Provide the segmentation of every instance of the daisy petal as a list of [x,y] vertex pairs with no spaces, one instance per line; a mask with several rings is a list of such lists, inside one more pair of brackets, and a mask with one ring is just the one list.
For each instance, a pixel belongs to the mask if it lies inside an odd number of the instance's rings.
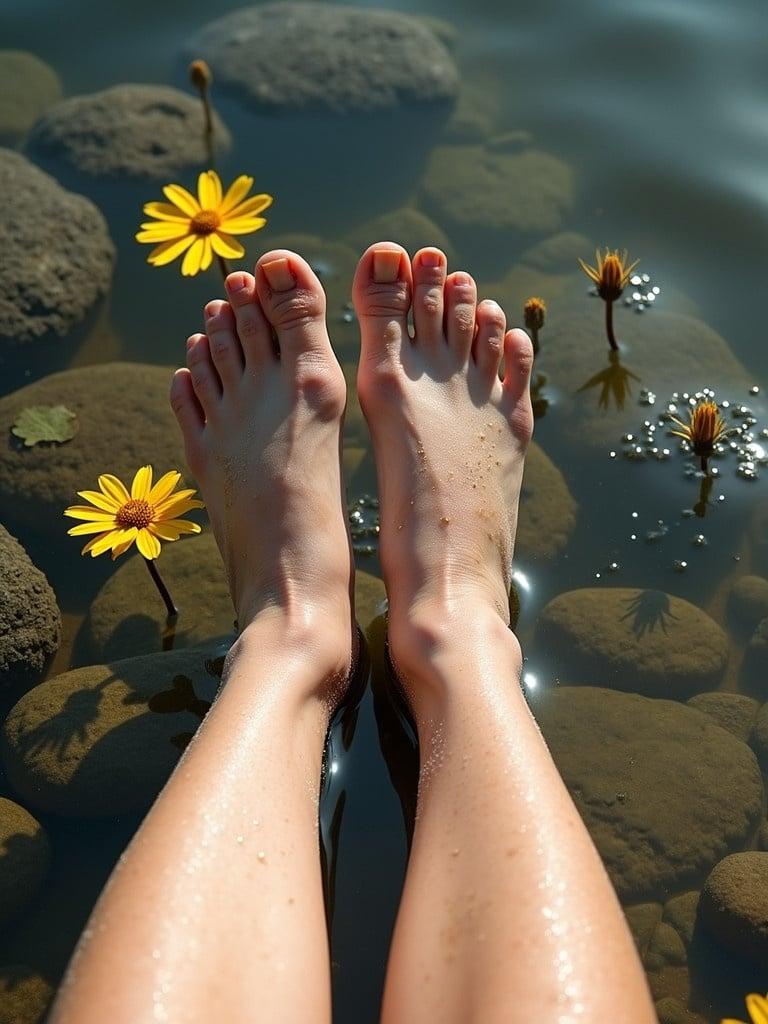
[[182,519],[173,519],[162,523],[162,527],[169,527],[177,531],[181,534],[197,534],[201,532],[201,528],[199,524]]
[[184,214],[182,210],[174,205],[160,202],[149,202],[143,206],[143,212],[148,216],[156,218],[160,220],[169,222],[174,221],[185,224],[189,222],[189,216]]
[[116,531],[111,531],[103,536],[95,539],[91,546],[88,549],[92,557],[96,557],[104,553],[112,548],[114,533]]
[[111,533],[117,528],[116,520],[111,522],[99,521],[79,523],[67,530],[68,535],[73,536],[85,535],[104,532],[105,529]]
[[[93,551],[94,547],[102,541],[108,538],[111,538],[113,531],[108,531],[97,536],[93,538],[85,544],[81,551],[82,555]],[[102,549],[107,551],[107,548]]]
[[138,533],[137,527],[126,528],[115,532],[113,536],[112,551],[112,560],[114,560],[125,552],[134,542]]
[[142,224],[142,229],[134,236],[136,241],[143,243],[157,243],[185,237],[188,233],[188,224],[183,224],[163,223],[159,222],[149,226]]
[[98,484],[105,497],[113,499],[116,508],[128,501],[131,496],[124,484],[115,476],[111,474],[101,474],[98,479]]
[[219,208],[222,200],[222,186],[218,174],[212,170],[200,174],[198,180],[198,197],[201,208],[207,210],[215,210]]
[[746,1005],[752,1020],[754,1024],[768,1024],[768,997],[764,997],[758,994],[750,994],[746,996]]
[[273,201],[273,196],[263,193],[258,195],[251,197],[226,211],[220,210],[220,215],[225,220],[230,217],[234,219],[241,218],[247,216],[255,216],[270,207]]
[[200,269],[201,271],[205,271],[210,267],[213,258],[212,241],[212,236],[205,236],[203,239],[203,252],[201,260]]
[[254,181],[252,177],[245,175],[240,175],[229,188],[219,208],[219,213],[222,217],[229,211],[235,208],[251,189]]
[[147,529],[155,536],[163,541],[173,542],[178,540],[180,536],[180,532],[175,527],[169,526],[165,523],[151,523]]
[[71,518],[81,520],[106,523],[111,524],[114,520],[114,513],[91,507],[92,506],[71,506],[64,510],[63,515]]
[[176,184],[170,184],[163,187],[163,192],[172,204],[189,217],[193,217],[199,212],[201,208],[196,198],[189,192],[181,186]]
[[258,217],[246,217],[224,221],[220,228],[233,235],[246,234],[257,231],[267,223],[266,219]]
[[84,491],[77,492],[80,497],[89,502],[97,508],[112,514],[116,513],[119,508],[121,503],[113,499],[111,495],[106,495],[99,491],[84,490]]
[[158,539],[154,536],[146,529],[142,529],[137,532],[136,543],[139,552],[146,558],[152,560],[158,557],[161,552],[161,545]]
[[183,276],[195,276],[200,270],[204,249],[203,239],[198,237],[194,242],[187,252],[182,263],[181,272]]
[[238,258],[243,256],[245,252],[244,248],[236,239],[225,233],[218,231],[208,237],[214,252],[218,255],[227,258]]
[[140,468],[135,475],[131,487],[131,498],[137,500],[147,500],[149,494],[152,486],[153,471],[151,466],[147,465]]
[[191,234],[181,239],[167,241],[156,247],[148,256],[147,262],[155,266],[162,266],[171,262],[188,249],[195,240],[196,236]]
[[177,471],[170,471],[165,474],[155,483],[150,492],[148,499],[152,505],[156,505],[168,497],[172,492],[181,478],[181,473]]
[[[168,521],[179,516],[183,515],[192,510],[198,508],[204,508],[204,504],[197,500],[189,498],[182,498],[184,499],[169,500],[159,507],[155,508],[155,521]],[[171,497],[175,499],[175,495]]]

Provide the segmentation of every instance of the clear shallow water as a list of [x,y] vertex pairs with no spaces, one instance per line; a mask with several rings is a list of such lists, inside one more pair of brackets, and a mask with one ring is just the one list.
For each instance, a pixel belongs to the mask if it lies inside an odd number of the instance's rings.
[[[486,89],[495,134],[527,128],[540,148],[568,162],[575,174],[576,200],[563,226],[601,244],[626,246],[661,285],[660,311],[690,310],[727,340],[756,385],[768,381],[763,313],[768,201],[768,135],[764,46],[768,18],[763,3],[619,3],[600,0],[576,8],[562,0],[515,3],[420,4],[417,12],[445,18],[456,28],[455,54],[464,82]],[[684,459],[634,464],[621,458],[623,426],[597,447],[573,445],[572,407],[554,364],[547,366],[547,331],[541,337],[551,405],[536,427],[536,440],[563,472],[580,509],[568,546],[554,560],[521,555],[519,567],[531,584],[522,594],[521,636],[530,643],[538,611],[555,595],[573,588],[614,585],[664,590],[705,608],[722,624],[728,579],[753,570],[755,521],[765,500],[764,477],[752,484],[736,479],[728,463],[712,494],[727,497],[701,524],[680,516],[696,499],[699,484],[683,476]],[[405,863],[406,843],[400,804],[380,754],[372,701],[366,696],[352,747],[339,765],[347,796],[340,839],[334,921],[334,967],[339,1021],[374,1020],[388,940]],[[4,46],[33,51],[57,69],[67,94],[94,91],[123,80],[184,84],[183,65],[176,59],[180,43],[213,15],[203,2],[114,6],[72,0],[65,6],[35,0],[4,4]],[[84,831],[45,817],[54,841],[54,871],[41,898],[0,939],[0,961],[38,966],[54,984],[101,882],[135,822],[90,826]],[[166,364],[179,360],[185,335],[198,327],[201,304],[220,289],[215,272],[186,282],[173,270],[155,271],[145,265],[146,250],[113,233],[120,252],[110,305],[110,321],[118,338],[108,353],[89,350],[84,359],[116,358]],[[342,192],[317,191],[299,136],[265,120],[220,163],[224,178],[246,171],[277,198],[266,230],[247,241],[249,259],[290,231],[336,240],[365,219]],[[685,1000],[693,978],[692,1021],[739,1013],[738,992],[768,987],[760,972],[701,945],[690,953],[690,973],[680,965],[655,971],[654,994]],[[30,533],[21,540],[54,584],[72,634],[111,567],[79,562],[63,532],[59,546]],[[478,257],[478,239],[467,240],[457,254],[483,283],[501,279],[526,245],[504,237],[492,240]],[[356,358],[355,326],[343,321],[345,295],[331,267],[333,339],[345,363]],[[686,382],[659,367],[641,382],[659,395],[655,410],[637,404],[638,386],[630,400],[636,428]],[[77,869],[79,902],[40,927],[39,916],[73,877],[87,847],[93,871]],[[325,143],[341,166],[354,150],[355,123],[340,121]],[[381,212],[380,190],[390,186],[397,151],[367,183],[370,214]],[[553,685],[558,670],[531,644],[530,674],[540,691]],[[742,686],[737,668],[746,638],[730,632],[733,662],[720,685],[732,691]],[[374,491],[373,469],[369,455],[354,474],[351,498]],[[606,364],[600,331],[584,358],[584,380]],[[764,426],[764,387],[756,398],[742,391],[721,396],[749,403]],[[295,156],[295,173],[286,175],[284,153],[275,153],[277,135]],[[670,532],[654,544],[642,540],[662,519]],[[573,310],[595,311],[585,283]],[[409,202],[419,182],[401,187],[397,206]],[[54,666],[62,672],[71,660],[67,643]],[[710,543],[693,549],[691,538],[701,528]],[[642,316],[643,329],[653,333],[655,309]],[[362,557],[361,567],[376,572],[376,559]],[[687,571],[674,572],[675,560],[688,561]],[[217,4],[217,15],[241,4]]]

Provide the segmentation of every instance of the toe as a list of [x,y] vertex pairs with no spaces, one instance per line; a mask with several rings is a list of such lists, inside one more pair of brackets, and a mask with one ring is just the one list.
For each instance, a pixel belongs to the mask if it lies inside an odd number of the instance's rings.
[[273,361],[276,356],[271,327],[264,314],[259,303],[254,275],[244,272],[236,272],[229,275],[226,280],[226,291],[235,316],[237,332],[243,352],[246,365],[251,369],[256,369],[267,361]]
[[475,281],[468,273],[458,272],[448,276],[445,288],[445,333],[448,344],[456,353],[462,362],[466,362],[469,356],[475,331],[475,320],[477,293]]
[[235,315],[229,303],[222,300],[213,300],[206,305],[204,312],[205,329],[209,342],[209,351],[224,390],[235,387],[242,378],[244,363],[243,353],[236,331]]
[[476,331],[473,347],[473,353],[475,364],[483,376],[492,379],[498,376],[500,362],[502,355],[506,324],[506,319],[503,310],[494,300],[484,300],[478,306],[476,312]]
[[399,357],[404,342],[410,343],[407,321],[411,298],[411,264],[407,252],[396,243],[380,242],[370,247],[360,259],[353,284],[353,300],[361,331],[362,359],[378,363],[389,357]]
[[528,439],[533,430],[533,418],[530,397],[530,380],[534,357],[531,340],[525,331],[517,329],[507,332],[504,341],[504,393],[513,404],[512,414],[516,421],[518,435]]
[[417,344],[427,346],[436,346],[443,343],[444,288],[446,276],[446,257],[439,249],[427,248],[418,251],[412,262],[413,286],[413,315]]
[[188,460],[192,466],[196,461],[196,452],[202,437],[202,433],[204,425],[204,415],[193,388],[190,372],[186,367],[176,371],[172,380],[170,392],[170,403],[179,425],[184,439]]
[[265,316],[276,332],[281,360],[292,373],[294,360],[310,353],[325,356],[333,355],[325,322],[325,293],[315,273],[306,261],[296,254],[286,250],[274,250],[260,257],[255,269],[256,290]]
[[221,383],[211,358],[208,339],[205,334],[194,334],[187,341],[187,364],[196,397],[207,420],[216,412],[222,393]]

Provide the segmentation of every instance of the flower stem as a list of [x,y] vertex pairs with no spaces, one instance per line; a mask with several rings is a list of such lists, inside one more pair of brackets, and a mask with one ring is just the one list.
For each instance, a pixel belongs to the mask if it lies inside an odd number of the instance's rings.
[[154,560],[145,558],[144,559],[149,572],[165,604],[169,619],[178,615],[178,610],[174,603],[168,590],[159,573]]
[[231,271],[229,265],[227,261],[223,256],[217,255],[218,264],[224,281],[225,283],[227,277]]
[[708,456],[702,454],[701,459],[701,469],[704,474],[708,476]]
[[534,326],[535,327],[531,327],[531,338],[534,355],[538,355],[539,351],[539,333],[538,328]]
[[618,351],[618,345],[615,337],[613,325],[613,300],[605,300],[606,312],[606,331],[610,346],[614,351]]

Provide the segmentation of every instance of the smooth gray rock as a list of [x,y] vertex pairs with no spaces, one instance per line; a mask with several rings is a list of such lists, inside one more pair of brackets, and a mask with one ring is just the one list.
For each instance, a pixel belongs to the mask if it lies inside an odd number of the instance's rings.
[[762,814],[763,786],[758,764],[749,748],[701,713],[674,701],[658,700],[591,687],[561,687],[543,694],[532,706],[555,761],[592,836],[623,902],[659,899],[697,885],[724,855],[745,845]]
[[87,198],[62,189],[56,180],[36,167],[21,154],[0,148],[0,192],[4,198],[0,214],[0,250],[4,254],[0,266],[0,366],[5,350],[47,342],[61,344],[85,325],[85,321],[109,291],[115,258],[115,251],[103,216]]
[[453,101],[458,91],[458,72],[452,57],[436,33],[423,20],[390,10],[361,9],[324,3],[322,9],[311,3],[289,2],[243,8],[207,24],[193,37],[185,51],[188,58],[202,57],[210,64],[218,88],[236,96],[257,111],[282,111],[312,109],[335,112],[371,112],[412,104]]
[[[203,113],[199,97],[168,86],[149,84],[119,84],[98,92],[66,98],[53,106],[34,126],[26,142],[27,153],[47,164],[55,162],[91,178],[130,179],[166,184],[182,174],[200,170],[209,160],[205,144]],[[217,150],[228,150],[231,144],[229,133],[219,117],[215,115],[214,134]]]
[[61,618],[55,595],[43,573],[34,565],[21,544],[0,525],[0,687],[31,686],[38,682],[58,649],[61,629]]

